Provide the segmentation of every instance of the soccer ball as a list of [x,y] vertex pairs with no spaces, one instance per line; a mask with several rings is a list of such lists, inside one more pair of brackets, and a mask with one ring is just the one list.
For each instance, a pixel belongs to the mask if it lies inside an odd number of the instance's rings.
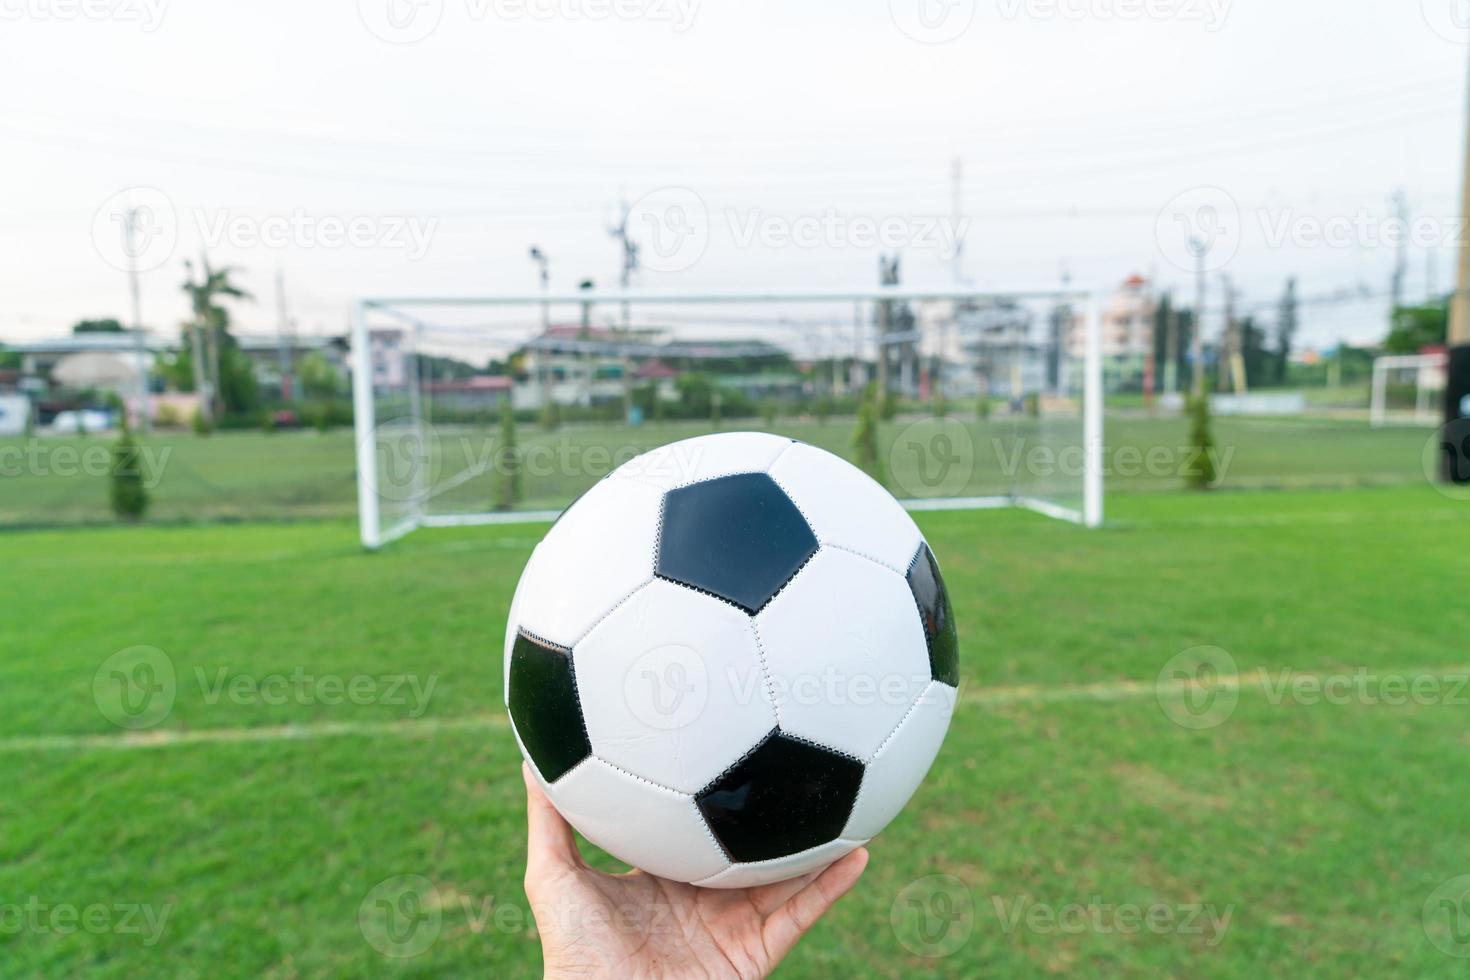
[[505,641],[505,699],[519,747],[553,804],[583,836],[620,860],[657,876],[717,888],[747,887],[788,879],[823,867],[880,833],[916,791],[942,743],[958,693],[957,639],[950,604],[934,556],[908,514],[878,483],[834,455],[795,441],[759,433],[731,433],[679,442],[633,459],[596,484],[563,515],[535,550],[516,589]]

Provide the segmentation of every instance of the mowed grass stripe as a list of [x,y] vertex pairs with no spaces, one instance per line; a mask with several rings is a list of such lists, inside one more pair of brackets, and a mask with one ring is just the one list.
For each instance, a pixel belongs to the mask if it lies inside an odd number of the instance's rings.
[[[505,713],[489,713],[446,719],[426,718],[387,722],[331,722],[274,726],[134,732],[117,735],[49,735],[0,738],[0,753],[49,751],[134,750],[211,743],[275,742],[350,737],[390,737],[423,738],[447,731],[506,729],[510,721]],[[1197,680],[1161,681],[1130,680],[1076,685],[1043,686],[1029,685],[976,690],[964,681],[956,710],[1014,705],[1088,702],[1115,702],[1180,695],[1190,691],[1270,691],[1271,670],[1260,668],[1238,674],[1216,676],[1208,686]],[[1436,681],[1470,681],[1470,665],[1390,672],[1392,676]],[[1325,685],[1330,679],[1352,676],[1343,672],[1277,672],[1277,683],[1305,681]]]

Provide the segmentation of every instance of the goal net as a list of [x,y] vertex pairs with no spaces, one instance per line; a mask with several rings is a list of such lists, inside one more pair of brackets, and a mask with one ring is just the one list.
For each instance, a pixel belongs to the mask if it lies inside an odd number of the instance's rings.
[[1398,425],[1437,427],[1443,420],[1443,403],[1447,380],[1448,358],[1444,353],[1378,357],[1374,363],[1370,416],[1372,425],[1376,428]]
[[1102,368],[1097,304],[1090,295],[1070,289],[990,290],[908,290],[896,287],[854,292],[603,293],[367,299],[358,302],[352,337],[359,512],[363,545],[373,549],[417,528],[549,520],[619,464],[659,445],[718,431],[763,430],[813,443],[865,467],[912,510],[1021,507],[1091,527],[1102,521]]

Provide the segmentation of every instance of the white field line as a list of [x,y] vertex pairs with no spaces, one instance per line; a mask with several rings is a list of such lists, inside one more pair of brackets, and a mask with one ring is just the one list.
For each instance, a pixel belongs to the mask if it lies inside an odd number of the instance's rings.
[[[108,735],[56,735],[0,737],[0,754],[52,751],[135,750],[195,744],[300,741],[339,737],[429,737],[440,732],[506,729],[510,723],[504,713],[487,713],[444,719],[430,718],[382,722],[326,722],[301,725],[183,730],[169,729]],[[957,708],[1001,707],[1010,705],[1145,700],[1201,687],[1196,681],[1161,682],[1156,680],[1103,682],[1085,685],[1023,686],[978,689],[966,684],[957,702]],[[1270,675],[1288,673],[1283,669],[1260,668],[1240,674],[1216,676],[1211,689],[1267,691]],[[1470,665],[1421,669],[1376,671],[1375,675],[1446,680],[1470,677]],[[1344,676],[1344,672],[1289,672],[1290,678],[1309,678],[1319,681]]]

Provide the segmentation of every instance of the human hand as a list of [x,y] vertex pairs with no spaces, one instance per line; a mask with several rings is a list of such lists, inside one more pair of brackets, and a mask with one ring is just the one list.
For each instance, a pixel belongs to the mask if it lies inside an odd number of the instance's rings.
[[523,765],[528,799],[528,854],[525,885],[542,943],[545,974],[547,978],[588,977],[723,977],[744,979],[766,977],[799,940],[856,882],[869,861],[867,850],[861,847],[823,870],[793,880],[755,888],[730,890],[701,888],[635,871],[614,875],[588,868],[580,856],[572,829],[547,798],[527,766]]

